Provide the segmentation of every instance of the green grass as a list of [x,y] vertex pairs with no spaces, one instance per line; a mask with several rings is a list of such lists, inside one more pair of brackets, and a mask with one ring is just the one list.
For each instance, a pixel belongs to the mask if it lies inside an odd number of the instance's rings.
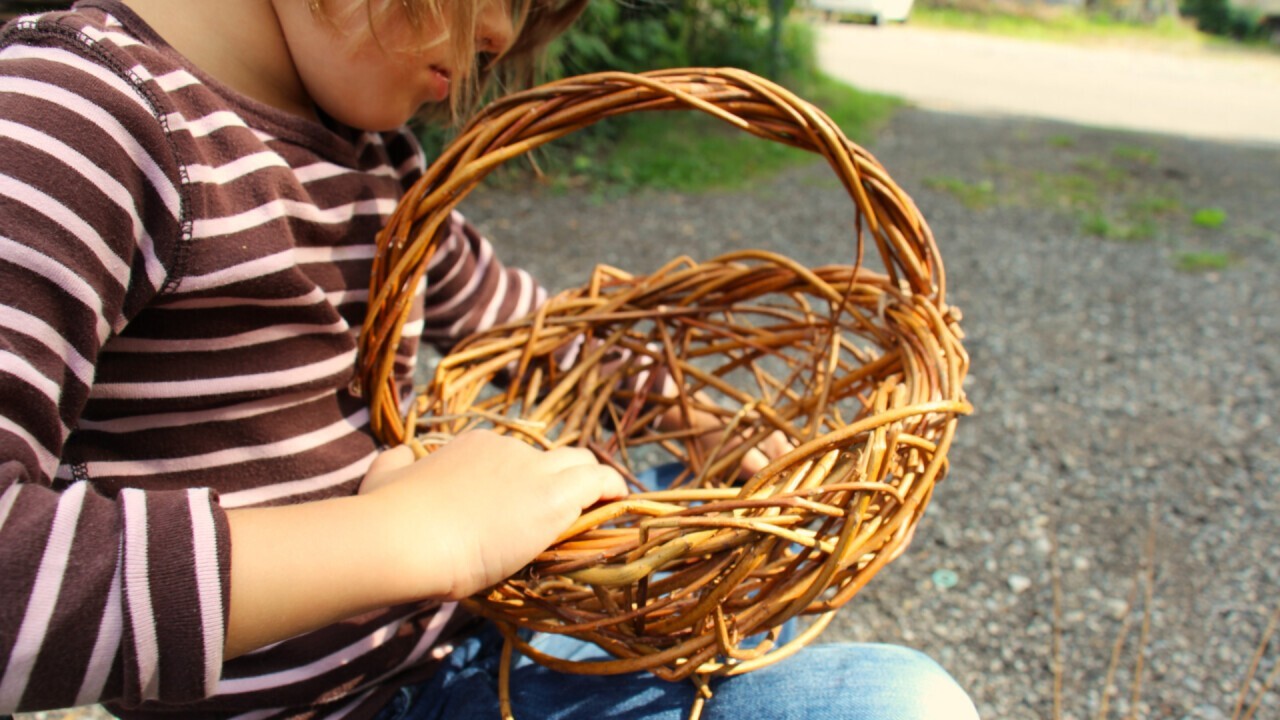
[[1227,215],[1225,211],[1219,208],[1202,208],[1197,210],[1192,214],[1191,221],[1196,226],[1208,229],[1216,229],[1221,227],[1227,220]]
[[[568,168],[553,150],[548,164],[563,177],[568,186],[589,186],[597,190],[650,188],[691,192],[742,187],[790,166],[814,161],[815,155],[753,136],[700,112],[637,113],[620,119],[610,133],[587,137],[572,148]],[[893,98],[860,91],[820,75],[795,92],[828,114],[850,138],[865,141],[901,102]]]
[[1206,272],[1224,270],[1230,267],[1235,261],[1233,256],[1229,253],[1214,251],[1190,251],[1179,253],[1176,258],[1176,267],[1180,270],[1186,272]]
[[1192,22],[1166,17],[1151,26],[1120,22],[1103,15],[1092,15],[1067,9],[1023,13],[995,11],[972,11],[953,8],[917,7],[912,12],[911,22],[917,25],[978,32],[1029,39],[1056,41],[1143,41],[1161,44],[1199,44],[1207,42],[1206,36],[1195,29]]
[[1131,206],[1134,211],[1149,216],[1168,216],[1182,212],[1183,205],[1178,199],[1162,195],[1148,195],[1132,201]]
[[1125,169],[1114,164],[1106,157],[1085,156],[1079,159],[1075,164],[1076,169],[1088,176],[1107,185],[1116,186],[1123,184],[1129,177],[1129,172]]
[[1008,183],[1015,193],[1025,193],[1024,198],[1040,205],[1049,205],[1078,215],[1082,232],[1104,239],[1119,241],[1144,241],[1156,238],[1160,233],[1163,224],[1185,212],[1182,202],[1171,194],[1177,190],[1164,182],[1151,179],[1151,170],[1160,161],[1158,152],[1147,147],[1131,144],[1119,144],[1100,154],[1084,154],[1067,158],[1066,170],[1059,172],[1038,172],[1026,183]]
[[962,204],[971,209],[981,209],[993,205],[996,201],[996,197],[994,185],[990,180],[972,182],[949,176],[938,176],[924,179],[924,183],[926,187],[948,193],[957,198]]
[[1173,49],[1209,48],[1216,51],[1237,52],[1255,55],[1280,55],[1280,48],[1263,38],[1243,41],[1202,32],[1196,28],[1194,19],[1165,17],[1150,25],[1120,21],[1101,13],[1091,14],[1080,10],[1064,7],[1056,8],[1043,5],[1024,5],[1025,9],[1001,8],[922,7],[917,3],[912,12],[911,21],[915,25],[1043,41],[1082,44],[1121,44]]
[[1143,241],[1152,239],[1156,232],[1156,225],[1152,219],[1144,217],[1133,217],[1126,213],[1121,213],[1115,215],[1103,212],[1092,212],[1085,215],[1082,221],[1082,228],[1086,233],[1103,239],[1119,241]]
[[1096,180],[1077,173],[1058,173],[1038,172],[1034,178],[1039,202],[1067,209],[1089,209],[1099,206],[1101,202],[1101,191]]
[[1155,150],[1146,147],[1131,145],[1117,145],[1112,150],[1112,157],[1117,160],[1123,161],[1139,165],[1150,166],[1157,164],[1159,157],[1159,153]]

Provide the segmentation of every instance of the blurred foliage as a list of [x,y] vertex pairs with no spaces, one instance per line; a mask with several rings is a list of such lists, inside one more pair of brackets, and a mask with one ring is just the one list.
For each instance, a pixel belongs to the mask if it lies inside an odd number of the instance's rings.
[[1260,40],[1270,33],[1256,9],[1236,7],[1228,0],[1183,0],[1182,7],[1183,13],[1195,19],[1198,28],[1207,33],[1243,40]]
[[1013,0],[917,0],[912,21],[920,24],[951,27],[1044,39],[1065,39],[1095,37],[1183,41],[1199,39],[1196,30],[1206,34],[1246,41],[1263,41],[1271,31],[1256,10],[1240,7],[1237,0],[1080,0],[1066,3]]
[[[867,132],[897,105],[891,98],[861,93],[817,74],[814,30],[804,22],[774,24],[773,11],[785,10],[792,0],[594,0],[573,28],[550,46],[546,59],[545,79],[614,70],[633,72],[676,67],[737,67],[775,80],[824,109],[853,137]],[[813,157],[801,151],[762,141],[698,113],[631,113],[585,128],[536,151],[535,160],[552,189],[608,193],[650,187],[694,192],[702,188],[739,186],[757,177]],[[528,183],[527,162],[513,162],[498,171],[490,183]],[[422,134],[430,158],[440,149],[447,133],[429,129]]]
[[918,0],[912,16],[912,23],[1044,40],[1072,40],[1098,38],[1183,41],[1196,39],[1197,34],[1190,24],[1181,19],[1172,4],[1161,5],[1159,13],[1154,11],[1156,6],[1141,5],[1121,0],[1100,0],[1083,6],[1053,5],[1041,3],[1013,4],[980,0]]
[[[794,34],[781,33],[780,57],[775,58],[772,31],[775,26],[769,0],[596,0],[589,5],[581,19],[549,48],[549,75],[557,77],[609,70],[639,71],[674,67],[731,66],[778,78],[811,68],[811,46],[795,42]],[[789,0],[776,8],[784,17],[791,4]]]

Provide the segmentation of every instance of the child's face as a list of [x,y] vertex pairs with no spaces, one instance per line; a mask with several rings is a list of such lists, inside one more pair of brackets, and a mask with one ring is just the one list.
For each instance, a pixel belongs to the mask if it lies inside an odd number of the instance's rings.
[[[378,15],[377,26],[370,29],[364,0],[329,0],[326,7],[336,24],[313,15],[303,0],[273,0],[285,39],[301,82],[312,101],[328,115],[350,126],[373,131],[391,130],[405,123],[425,104],[448,100],[451,82],[463,80],[454,67],[454,42],[444,21],[426,16],[419,28],[413,27],[400,3]],[[511,20],[503,0],[474,0],[478,2],[474,44],[479,52],[499,53],[508,48],[515,37]]]

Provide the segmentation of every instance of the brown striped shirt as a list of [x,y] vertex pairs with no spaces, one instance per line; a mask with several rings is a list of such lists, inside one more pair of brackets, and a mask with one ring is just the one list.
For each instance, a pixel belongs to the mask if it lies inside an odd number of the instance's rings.
[[[353,493],[377,449],[363,401],[349,392],[358,330],[366,310],[374,236],[425,162],[411,132],[372,133],[304,120],[246,98],[193,67],[120,2],[102,0],[15,21],[0,34],[0,713],[103,702],[122,716],[369,717],[400,683],[425,677],[465,618],[448,607],[429,604],[386,609],[222,663],[231,555],[225,509],[299,502]],[[444,347],[474,330],[525,314],[546,297],[526,273],[501,266],[488,243],[455,215],[399,354],[398,370],[409,379],[421,337]]]

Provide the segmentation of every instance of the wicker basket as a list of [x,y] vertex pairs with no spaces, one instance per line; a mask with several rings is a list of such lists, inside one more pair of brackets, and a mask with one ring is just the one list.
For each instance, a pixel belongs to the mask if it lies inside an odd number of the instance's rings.
[[[944,272],[931,232],[913,204],[869,153],[850,142],[824,114],[780,87],[740,70],[685,69],[636,75],[607,73],[568,79],[502,98],[477,116],[410,192],[379,239],[370,310],[362,335],[360,379],[371,404],[375,431],[388,443],[407,442],[426,453],[429,439],[483,425],[545,447],[583,445],[635,481],[639,465],[677,459],[689,468],[669,490],[645,491],[591,511],[522,573],[470,600],[470,607],[498,622],[511,643],[539,662],[566,672],[612,674],[644,669],[672,680],[741,673],[787,656],[817,635],[838,609],[903,548],[942,475],[958,416],[969,411],[961,385],[969,362],[959,340],[958,311],[946,305]],[[470,338],[441,361],[434,380],[403,418],[391,369],[402,326],[449,212],[497,165],[603,118],[638,110],[699,109],[749,133],[824,155],[855,205],[849,264],[811,269],[771,252],[742,251],[701,263],[680,257],[646,278],[599,267],[586,285],[553,298],[532,317]],[[514,632],[515,627],[570,635],[596,642],[617,659],[575,664],[540,654]],[[686,416],[699,410],[722,418],[724,430],[711,451],[690,432],[659,432],[653,418],[674,407]],[[780,431],[795,447],[744,482],[736,482],[737,464],[754,444]],[[819,616],[796,641],[775,645],[779,625],[802,613]],[[490,381],[513,367],[515,380],[498,392]],[[578,362],[564,369],[558,358],[577,343]],[[864,243],[880,255],[864,266]],[[661,384],[677,387],[669,398],[658,391]],[[761,634],[764,642],[744,644],[742,639]]]

